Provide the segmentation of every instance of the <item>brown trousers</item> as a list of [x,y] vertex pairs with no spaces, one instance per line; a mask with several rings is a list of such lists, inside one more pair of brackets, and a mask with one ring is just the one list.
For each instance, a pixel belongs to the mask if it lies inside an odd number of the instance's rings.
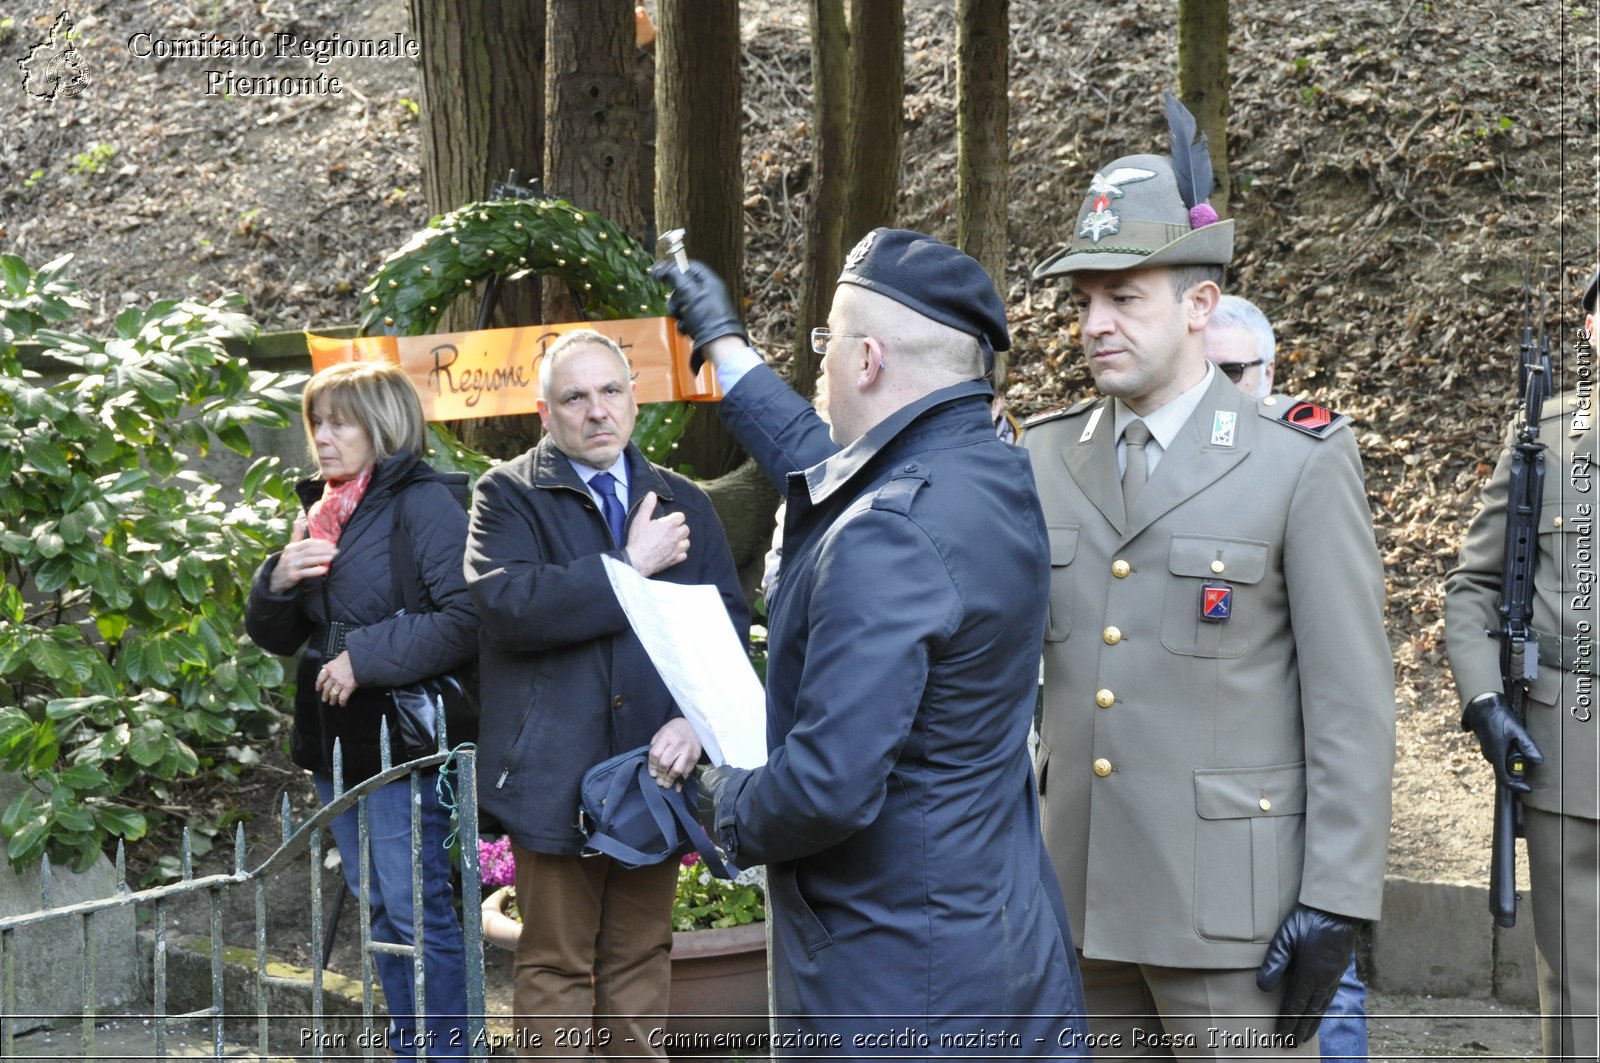
[[1281,992],[1263,993],[1255,985],[1256,970],[1171,968],[1084,958],[1080,952],[1079,962],[1096,1058],[1171,1057],[1231,1060],[1321,1058],[1318,1037],[1292,1049],[1277,1047],[1274,1033]]
[[515,885],[523,927],[514,956],[514,1017],[518,1058],[586,1058],[591,1048],[595,1057],[667,1058],[664,1050],[651,1047],[652,1035],[658,1044],[669,1010],[671,917],[678,867],[676,859],[629,872],[607,856],[579,857],[532,852],[513,845],[516,868]]

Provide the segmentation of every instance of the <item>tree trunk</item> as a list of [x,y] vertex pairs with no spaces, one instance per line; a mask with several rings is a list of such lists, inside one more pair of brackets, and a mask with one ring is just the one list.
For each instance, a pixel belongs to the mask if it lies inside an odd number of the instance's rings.
[[846,195],[844,159],[849,126],[848,37],[843,0],[810,0],[810,13],[813,96],[812,145],[813,168],[807,212],[807,241],[789,382],[802,396],[814,393],[820,361],[809,345],[809,329],[825,324],[843,259],[842,226]]
[[1209,201],[1220,217],[1228,218],[1231,187],[1228,160],[1227,129],[1230,112],[1230,82],[1228,59],[1229,27],[1229,0],[1178,0],[1178,96],[1195,117],[1200,132],[1207,135],[1216,184]]
[[[544,4],[502,0],[410,0],[411,21],[420,47],[421,98],[420,118],[426,210],[434,216],[488,196],[493,182],[505,180],[514,168],[523,184],[540,178],[544,136]],[[538,435],[537,419],[531,416],[463,421],[456,427],[464,443],[502,458],[523,451]],[[501,287],[492,326],[535,325],[541,320],[539,284],[528,279]],[[479,308],[479,288],[447,307],[438,327],[441,332],[474,328]]]
[[[580,207],[606,216],[627,231],[642,236],[643,216],[640,200],[637,162],[639,149],[635,59],[635,20],[632,0],[548,0],[546,70],[547,125],[544,158],[545,190]],[[564,285],[547,281],[543,288],[546,321],[578,321],[579,313]]]
[[765,555],[771,544],[774,527],[774,516],[781,497],[753,459],[748,459],[735,470],[703,485],[718,515],[728,541],[735,565],[747,597],[753,598],[762,573]]
[[957,5],[957,243],[984,266],[1003,298],[1006,292],[1008,154],[1009,150],[1007,78],[1009,0],[958,0]]
[[[708,264],[724,279],[735,306],[741,306],[744,226],[742,199],[740,32],[738,0],[659,0],[657,11],[656,78],[655,94],[657,112],[655,214],[659,231],[685,228],[687,254]],[[675,457],[703,477],[719,476],[735,467],[744,454],[711,408],[697,410],[680,441]]]
[[841,246],[849,246],[874,227],[895,225],[897,197],[901,181],[901,153],[904,131],[904,21],[903,0],[849,0],[850,162],[849,202],[841,232]]

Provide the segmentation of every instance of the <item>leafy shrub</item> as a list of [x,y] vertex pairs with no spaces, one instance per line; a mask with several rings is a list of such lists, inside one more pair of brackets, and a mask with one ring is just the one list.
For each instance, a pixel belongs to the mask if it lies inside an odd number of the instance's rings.
[[[253,569],[287,534],[281,506],[293,491],[274,456],[252,463],[237,498],[208,476],[186,467],[188,453],[205,455],[217,442],[248,457],[253,451],[245,426],[287,427],[298,406],[285,389],[304,378],[252,371],[224,348],[224,338],[250,339],[258,331],[236,295],[210,302],[166,301],[122,312],[108,341],[56,329],[84,305],[60,276],[69,255],[34,271],[19,257],[0,254],[0,571],[0,770],[18,773],[29,785],[0,815],[12,865],[21,869],[45,853],[80,870],[88,867],[112,835],[136,840],[149,825],[124,794],[137,781],[163,797],[163,783],[214,765],[208,756],[239,736],[270,735],[281,719],[282,664],[242,636],[243,607]],[[34,340],[62,377],[53,384],[22,366],[15,343]],[[242,762],[254,758],[246,743],[224,754]]]

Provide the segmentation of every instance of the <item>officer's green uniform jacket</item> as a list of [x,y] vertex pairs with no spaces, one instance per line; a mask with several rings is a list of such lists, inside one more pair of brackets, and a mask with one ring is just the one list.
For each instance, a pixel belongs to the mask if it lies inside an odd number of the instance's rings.
[[[1529,807],[1591,819],[1600,818],[1597,801],[1600,719],[1593,702],[1593,687],[1580,687],[1577,666],[1592,674],[1593,582],[1579,577],[1594,572],[1595,432],[1592,426],[1574,430],[1577,396],[1569,391],[1546,401],[1538,439],[1547,446],[1534,582],[1535,594],[1532,627],[1551,637],[1541,639],[1541,665],[1527,704],[1527,726],[1546,761],[1527,776],[1531,792],[1522,799]],[[1483,494],[1483,507],[1470,526],[1455,569],[1446,577],[1446,636],[1451,667],[1463,702],[1484,693],[1503,691],[1499,641],[1489,635],[1499,627],[1497,610],[1501,584],[1513,425],[1500,459]],[[1589,554],[1586,565],[1579,560],[1582,550]],[[1580,633],[1579,623],[1589,624],[1590,630]]]
[[[1253,400],[1219,373],[1147,482],[1130,515],[1124,514],[1110,402],[1089,403],[1031,425],[1022,439],[1030,453],[1048,527],[1052,569],[1045,661],[1045,707],[1037,765],[1045,833],[1083,953],[1093,958],[1191,968],[1253,967],[1295,901],[1351,917],[1378,917],[1390,820],[1394,733],[1393,665],[1382,622],[1383,582],[1353,434],[1340,425],[1319,438],[1277,421],[1292,399]],[[1202,589],[1208,582],[1232,587],[1231,620],[1201,620]]]

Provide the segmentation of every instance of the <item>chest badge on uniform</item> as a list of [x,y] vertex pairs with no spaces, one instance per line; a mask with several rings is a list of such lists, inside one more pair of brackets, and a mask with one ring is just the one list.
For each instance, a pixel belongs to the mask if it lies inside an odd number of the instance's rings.
[[1220,581],[1208,581],[1202,585],[1200,617],[1203,621],[1216,622],[1224,622],[1231,619],[1232,598],[1234,589],[1231,584]]
[[1214,414],[1211,442],[1212,446],[1229,447],[1234,446],[1234,438],[1237,421],[1237,414],[1232,411],[1216,410]]

